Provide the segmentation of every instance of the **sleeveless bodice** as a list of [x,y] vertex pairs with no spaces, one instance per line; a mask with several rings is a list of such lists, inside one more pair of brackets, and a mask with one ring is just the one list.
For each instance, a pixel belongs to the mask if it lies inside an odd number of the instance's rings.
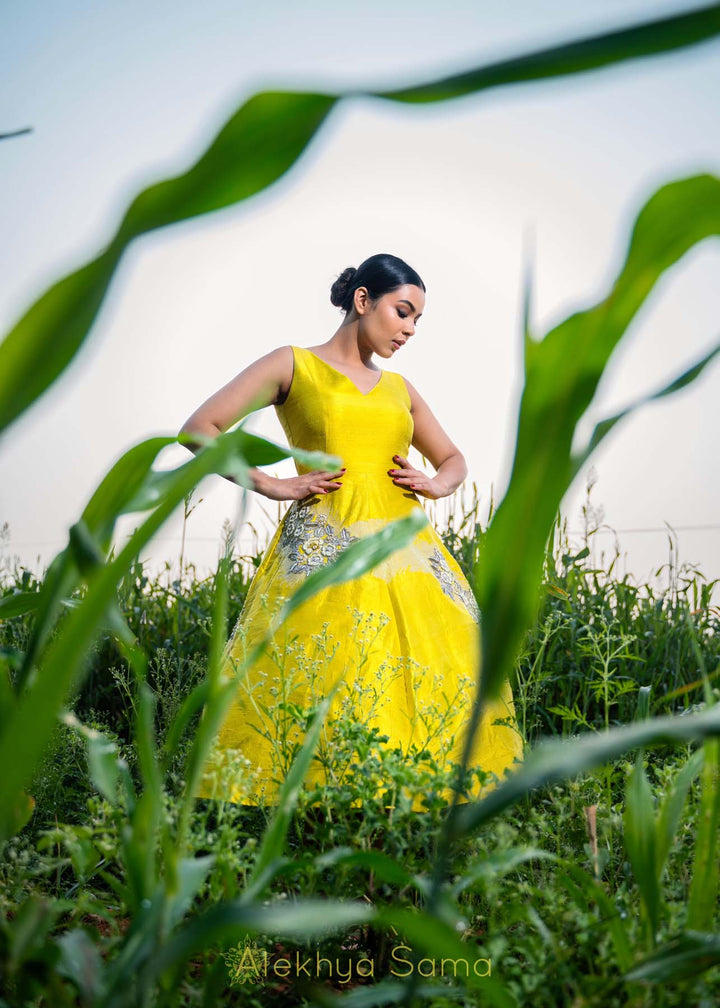
[[[386,518],[389,513],[401,514],[405,509],[401,503],[405,498],[408,511],[419,501],[415,493],[392,482],[387,470],[400,467],[393,460],[394,455],[408,456],[414,428],[410,407],[411,401],[404,379],[396,372],[382,371],[379,379],[368,393],[361,392],[351,379],[305,348],[293,346],[294,370],[290,390],[284,402],[274,407],[289,443],[294,447],[325,452],[340,457],[348,472],[338,479],[343,488],[324,495],[334,509],[341,507],[346,519],[352,511],[356,518]],[[295,460],[298,475],[321,466],[304,465]]]

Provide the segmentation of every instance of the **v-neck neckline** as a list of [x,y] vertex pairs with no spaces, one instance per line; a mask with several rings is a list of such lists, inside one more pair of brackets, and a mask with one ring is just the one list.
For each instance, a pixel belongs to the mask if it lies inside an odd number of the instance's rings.
[[382,381],[386,372],[381,369],[380,377],[373,387],[366,392],[362,392],[350,377],[339,371],[308,348],[302,348],[303,349],[335,373],[346,379],[353,387],[358,394],[365,397],[375,391]]

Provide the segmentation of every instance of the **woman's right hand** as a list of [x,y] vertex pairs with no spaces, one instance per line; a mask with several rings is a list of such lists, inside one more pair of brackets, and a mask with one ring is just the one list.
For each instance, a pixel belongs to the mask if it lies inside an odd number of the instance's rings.
[[316,470],[293,477],[285,478],[270,477],[262,491],[269,499],[281,501],[286,500],[301,500],[314,494],[330,492],[338,489],[343,485],[336,480],[346,472],[346,466],[340,470]]

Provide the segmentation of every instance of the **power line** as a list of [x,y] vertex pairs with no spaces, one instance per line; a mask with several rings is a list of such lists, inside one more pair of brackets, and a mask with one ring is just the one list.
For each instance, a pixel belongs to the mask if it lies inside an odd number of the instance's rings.
[[[689,525],[671,525],[669,522],[667,526],[629,528],[622,529],[604,528],[598,528],[587,534],[598,534],[596,533],[615,534],[620,533],[624,534],[631,533],[663,532],[694,531],[707,531],[720,529],[720,523]],[[584,530],[576,530],[569,533],[573,535],[585,535]]]
[[[588,535],[607,534],[661,533],[687,531],[715,531],[720,529],[720,523],[712,523],[708,524],[676,525],[614,529],[610,527],[606,528],[601,527],[587,533]],[[34,546],[59,545],[67,540],[53,539],[55,540],[22,540],[9,542],[9,546]],[[219,543],[223,540],[221,536],[189,536],[184,537],[185,542],[204,542]],[[152,538],[152,542],[166,541],[177,542],[183,541],[183,536],[156,536]],[[569,530],[568,535],[586,535],[585,530]],[[133,533],[124,533],[125,538],[129,539]]]

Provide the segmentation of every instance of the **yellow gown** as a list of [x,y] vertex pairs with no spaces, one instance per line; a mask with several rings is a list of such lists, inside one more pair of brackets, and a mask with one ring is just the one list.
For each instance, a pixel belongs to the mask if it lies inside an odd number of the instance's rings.
[[[369,755],[366,735],[355,752],[346,729],[339,743],[333,733],[337,717],[378,729],[376,742],[422,763],[429,752],[439,768],[460,760],[479,663],[480,612],[467,579],[430,522],[407,544],[358,579],[325,588],[301,604],[278,630],[259,659],[243,671],[243,658],[268,629],[268,622],[278,605],[319,566],[331,562],[347,545],[374,532],[419,506],[419,495],[393,482],[386,470],[397,467],[393,455],[407,457],[413,434],[410,396],[401,374],[383,370],[371,391],[362,394],[353,381],[307,349],[293,346],[294,371],[289,395],[275,410],[291,445],[340,456],[347,470],[338,489],[291,502],[255,573],[238,620],[223,654],[222,680],[235,677],[239,685],[216,736],[196,796],[250,805],[277,803],[278,788],[304,736],[304,717],[339,677],[343,679],[331,705],[305,782],[352,786],[353,774],[361,774],[364,785],[387,791],[389,806],[398,798]],[[510,685],[506,682],[498,699],[486,706],[473,746],[471,765],[501,777],[523,754]],[[468,793],[478,798],[496,783],[475,774]],[[425,807],[418,791],[405,797],[416,811]],[[299,474],[315,468],[295,462]],[[447,801],[451,791],[440,789]]]

